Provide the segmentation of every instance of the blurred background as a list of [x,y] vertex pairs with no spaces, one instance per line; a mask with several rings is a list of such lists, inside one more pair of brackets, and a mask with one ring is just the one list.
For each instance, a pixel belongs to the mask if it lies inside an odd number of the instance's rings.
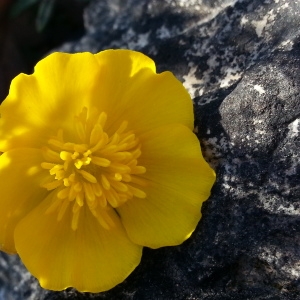
[[84,34],[83,17],[83,11],[85,7],[92,0],[0,0],[0,103],[4,100],[8,93],[10,82],[16,75],[22,72],[28,74],[32,73],[34,65],[52,49],[67,41],[76,39]]

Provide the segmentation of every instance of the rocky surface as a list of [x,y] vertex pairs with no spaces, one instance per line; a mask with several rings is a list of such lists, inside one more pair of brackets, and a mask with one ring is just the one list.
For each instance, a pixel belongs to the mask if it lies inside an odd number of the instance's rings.
[[300,28],[300,0],[128,0],[98,0],[91,2],[84,14],[86,33],[80,40],[66,44],[56,50],[70,52],[87,51],[96,52],[109,48],[129,48],[144,52],[155,60],[159,71],[171,70],[184,84],[194,99],[197,131],[206,158],[217,171],[217,181],[212,191],[212,197],[202,206],[203,217],[192,237],[181,246],[155,250],[145,249],[141,264],[124,282],[110,291],[99,294],[81,294],[71,289],[63,292],[51,292],[42,290],[37,283],[26,271],[17,258],[1,254],[0,299],[149,299],[223,299],[300,299],[300,188],[299,183],[300,165],[299,161],[300,99]]

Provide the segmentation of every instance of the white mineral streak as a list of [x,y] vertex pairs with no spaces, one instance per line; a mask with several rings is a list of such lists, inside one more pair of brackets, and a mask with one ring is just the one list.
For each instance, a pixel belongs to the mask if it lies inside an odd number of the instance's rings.
[[260,85],[255,85],[253,86],[256,91],[261,95],[265,93],[265,92],[264,88]]
[[257,21],[253,21],[251,22],[255,29],[256,33],[258,37],[261,37],[264,30],[267,24],[268,20],[268,15],[265,15],[262,20]]
[[269,27],[270,27],[275,19],[275,15],[273,10],[272,10],[267,14],[262,18],[263,19],[256,21],[254,20],[250,23],[254,26],[257,36],[260,37],[261,37],[268,28]]
[[[195,74],[197,70],[197,66],[193,65],[190,69],[188,74],[184,76],[183,77],[184,81],[183,84],[184,86],[188,91],[192,98],[193,97],[195,96],[195,91],[199,85],[203,83],[203,80],[201,79],[197,79],[196,75]],[[196,85],[197,87],[194,86]]]
[[243,25],[248,23],[248,20],[246,16],[243,16],[241,19],[240,24]]
[[[191,2],[198,4],[202,9],[203,17],[196,23],[186,28],[181,32],[177,34],[183,34],[189,31],[194,28],[211,21],[223,10],[230,6],[234,6],[239,0],[226,0],[221,4],[214,8],[207,6],[206,1],[198,0],[186,1],[188,0],[180,0],[180,6],[188,9],[188,6],[191,6]],[[190,67],[189,71],[187,75],[183,76],[184,81],[184,85],[192,97],[196,97],[196,91],[199,91],[197,95],[200,96],[205,92],[203,85],[205,84],[206,78],[197,78],[196,75],[197,69],[197,65],[191,64],[188,66]],[[226,75],[221,83],[221,87],[225,87],[229,86],[232,81],[238,80],[241,76],[236,69],[229,68],[225,71]],[[214,69],[219,63],[217,62],[216,57],[211,56],[207,61],[210,71]],[[206,46],[205,44],[199,45],[197,53],[193,53],[194,56],[201,56],[206,50]],[[165,32],[164,28],[160,28],[159,32],[157,32],[161,35],[159,36],[169,34]]]
[[284,41],[279,45],[279,48],[287,51],[291,51],[292,50],[294,45],[294,41],[293,41],[289,39],[288,39]]
[[226,74],[225,78],[223,78],[221,82],[220,87],[223,88],[230,86],[233,82],[239,80],[241,78],[242,74],[240,71],[241,70],[237,67],[238,68],[227,68],[225,72],[226,72]]
[[299,136],[299,119],[294,120],[292,123],[290,123],[288,127],[291,135],[291,137],[295,137]]
[[300,263],[299,259],[295,259],[290,258],[287,260],[285,259],[286,255],[287,254],[278,247],[271,249],[268,247],[260,247],[259,251],[260,253],[258,257],[262,260],[271,265],[272,266],[276,266],[276,264],[279,270],[279,267],[282,273],[283,273],[290,278],[297,279],[299,278],[300,274]]
[[[205,1],[200,0],[196,1],[187,0],[183,0],[181,1],[180,1],[182,7],[186,7],[191,6],[191,2],[195,2],[199,3],[198,7],[203,9],[203,11],[204,17],[200,19],[201,20],[197,22],[193,25],[187,28],[181,32],[181,34],[186,32],[192,29],[193,28],[211,21],[213,19],[222,11],[228,7],[230,6],[234,6],[238,1],[239,0],[227,0],[223,1],[223,3],[219,5],[214,8],[211,7],[206,5]],[[204,8],[207,6],[207,9]]]

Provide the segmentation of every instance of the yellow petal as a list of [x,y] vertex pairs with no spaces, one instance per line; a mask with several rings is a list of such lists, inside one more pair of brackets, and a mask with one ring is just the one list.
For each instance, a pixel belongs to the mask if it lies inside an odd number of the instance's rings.
[[44,198],[47,192],[45,188],[40,188],[39,184],[45,175],[45,171],[40,166],[42,159],[41,151],[33,149],[18,149],[6,152],[0,156],[0,189],[1,193],[0,202],[0,250],[12,253],[16,252],[14,242],[14,230],[17,223],[34,207]]
[[[193,110],[191,98],[180,82],[169,72],[155,74],[155,64],[151,59],[140,53],[128,50],[107,50],[94,55],[87,53],[68,54],[64,53],[54,53],[39,62],[35,68],[35,72],[31,75],[20,74],[12,82],[9,94],[0,107],[0,151],[5,151],[17,147],[39,147],[46,142],[49,135],[54,135],[59,128],[64,128],[65,135],[74,133],[73,122],[74,115],[78,115],[84,106],[90,109],[94,107],[108,114],[108,125],[113,132],[126,119],[129,123],[129,127],[139,133],[165,124],[181,123],[192,129],[193,123]],[[139,117],[143,112],[143,118]]]
[[192,129],[194,121],[192,100],[182,84],[169,72],[164,72],[160,74],[156,74],[155,65],[153,61],[148,57],[138,52],[127,50],[107,50],[94,55],[99,62],[100,72],[97,81],[101,84],[101,88],[96,88],[93,94],[95,106],[101,100],[101,106],[108,115],[107,123],[112,132],[116,130],[120,123],[126,119],[129,123],[129,128],[134,129],[136,133],[144,132],[151,129],[167,124],[174,123],[180,123],[185,125]]
[[[209,197],[211,188],[215,181],[215,172],[203,158],[199,140],[193,132],[184,126],[178,124],[174,124],[159,128],[140,136],[142,154],[139,158],[139,164],[146,167],[147,172],[141,176],[152,181],[176,190],[178,186],[184,194],[191,192],[201,196],[201,200],[196,196],[194,204],[201,203]],[[194,199],[191,196],[191,201]]]
[[78,114],[87,103],[93,86],[96,84],[95,79],[99,68],[94,56],[90,53],[80,53],[71,55],[64,53],[53,53],[41,61],[36,65],[34,73],[30,75],[21,74],[14,78],[11,84],[9,94],[0,107],[0,151],[3,152],[16,147],[39,147],[44,144],[49,134],[55,135],[60,127],[67,129],[73,130],[73,121],[74,115]]
[[56,221],[56,214],[45,213],[51,202],[53,195],[46,198],[42,203],[22,220],[18,225],[15,232],[16,248],[23,262],[28,269],[39,281],[42,287],[51,290],[62,290],[68,287],[73,287],[82,292],[99,292],[107,290],[122,282],[135,268],[139,264],[142,252],[142,247],[134,244],[129,240],[116,214],[112,209],[108,212],[109,216],[114,222],[115,226],[109,229],[104,229],[90,212],[87,206],[82,207],[79,217],[77,230],[74,231],[71,227],[72,209],[67,210],[61,221]]
[[201,207],[203,202],[209,197],[211,188],[215,180],[215,173],[204,160],[202,156],[198,140],[194,134],[187,128],[181,125],[168,125],[152,131],[142,136],[141,135],[142,154],[138,162],[148,170],[141,177],[147,180],[147,185],[142,188],[148,196],[144,199],[138,199],[134,198],[126,202],[124,205],[117,208],[123,224],[131,240],[136,243],[148,247],[155,248],[180,244],[189,237],[194,230],[201,216]]

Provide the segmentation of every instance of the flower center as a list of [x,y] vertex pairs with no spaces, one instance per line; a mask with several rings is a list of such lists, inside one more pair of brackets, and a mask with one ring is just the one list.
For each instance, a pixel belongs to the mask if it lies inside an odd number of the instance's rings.
[[57,221],[61,220],[68,208],[72,205],[72,219],[71,226],[73,230],[77,229],[80,212],[81,208],[86,205],[102,226],[107,229],[114,225],[107,211],[112,208],[118,207],[133,197],[145,198],[146,194],[140,187],[145,186],[145,181],[138,176],[146,172],[146,168],[138,165],[138,159],[141,155],[140,144],[133,131],[127,130],[128,121],[124,121],[114,133],[109,136],[105,131],[107,115],[104,111],[100,113],[95,109],[88,115],[88,111],[85,106],[81,113],[75,117],[75,123],[77,142],[65,142],[63,134],[63,129],[59,130],[57,135],[48,140],[48,145],[44,149],[44,155],[45,161],[41,165],[43,169],[49,170],[50,176],[48,181],[41,186],[50,191],[57,190],[57,197],[53,197],[52,203],[46,213],[58,211]]

